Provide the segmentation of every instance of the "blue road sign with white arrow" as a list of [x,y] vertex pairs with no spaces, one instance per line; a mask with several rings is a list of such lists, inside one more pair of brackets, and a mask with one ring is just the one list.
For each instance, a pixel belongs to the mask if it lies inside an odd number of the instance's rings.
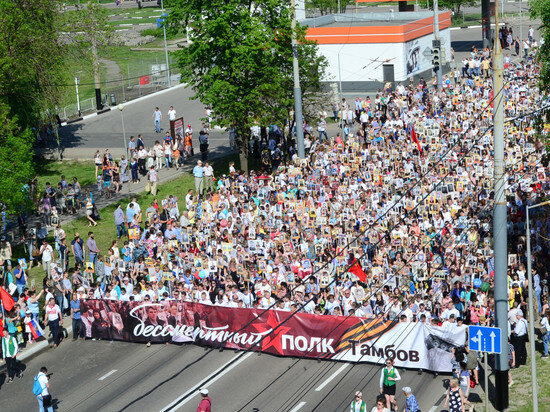
[[502,349],[501,346],[501,332],[500,328],[487,327],[481,326],[469,326],[469,348],[475,351],[500,354]]

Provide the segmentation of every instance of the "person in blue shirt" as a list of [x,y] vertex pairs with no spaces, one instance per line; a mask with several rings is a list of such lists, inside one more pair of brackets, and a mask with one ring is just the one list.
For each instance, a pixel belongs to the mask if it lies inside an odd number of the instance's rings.
[[24,271],[19,263],[17,263],[17,265],[13,272],[14,277],[15,276],[18,295],[21,296],[26,286],[26,275]]
[[204,189],[203,179],[204,173],[204,171],[201,160],[199,160],[196,165],[193,169],[193,173],[195,180],[195,189],[197,193],[202,194]]
[[134,207],[134,203],[132,201],[128,206],[127,210],[126,211],[126,222],[132,222],[133,219],[136,214],[136,211]]
[[73,337],[73,341],[76,341],[79,337],[84,340],[85,336],[85,329],[83,323],[81,319],[80,304],[80,300],[76,290],[73,290],[70,305],[72,319]]
[[125,240],[124,245],[121,251],[122,253],[122,257],[125,263],[126,262],[130,262],[132,261],[131,250],[129,246],[129,242]]
[[419,412],[420,408],[416,398],[412,391],[410,387],[405,387],[404,386],[403,391],[406,397],[406,401],[404,409],[404,412]]

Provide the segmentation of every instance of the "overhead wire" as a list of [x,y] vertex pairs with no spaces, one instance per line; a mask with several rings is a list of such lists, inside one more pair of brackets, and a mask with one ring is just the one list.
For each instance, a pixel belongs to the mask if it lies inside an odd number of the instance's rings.
[[[288,372],[302,360],[314,349],[311,348],[294,363],[282,373],[282,375],[278,376],[273,383],[279,379],[280,377]],[[401,265],[401,267],[395,272],[400,272],[404,268],[420,254],[421,254],[425,251],[421,247],[414,255]],[[348,315],[330,331],[322,337],[327,337],[342,324],[348,319],[355,315]],[[369,299],[380,291],[386,285],[387,281],[381,285],[373,292],[368,296],[363,299],[363,301]],[[374,319],[369,319],[366,324],[372,323],[370,322],[375,321],[384,315],[388,314],[392,307],[388,307],[387,312],[383,312],[380,314],[376,315]],[[321,380],[335,365],[328,364],[328,368],[324,368],[327,369],[319,375],[316,381]],[[353,340],[361,341],[361,339],[369,331],[365,330],[359,337]],[[442,258],[442,265],[444,264],[445,258],[449,251],[445,251]],[[448,228],[449,224],[447,224],[438,231],[442,232]],[[450,250],[452,251],[462,245],[457,244]],[[241,410],[250,404],[251,400],[243,406],[240,410]],[[360,359],[353,362],[355,364],[360,363],[362,356]],[[269,386],[261,391],[255,398],[265,391]],[[404,309],[402,309],[397,316],[398,317],[403,313]],[[403,332],[395,339],[396,342]],[[452,218],[453,223],[457,218]],[[373,343],[373,344],[377,342],[380,337]]]
[[[242,356],[247,352],[256,348],[260,343],[292,318],[300,310],[308,303],[314,299],[312,298],[303,303],[297,311],[291,313],[287,318],[283,320],[267,334],[265,335],[251,347],[245,349],[241,352]],[[412,185],[405,192],[398,201],[395,202],[371,224],[369,228],[386,216],[392,208],[399,203],[422,179],[425,176],[435,169],[435,165],[430,168]],[[278,303],[278,299],[276,301],[265,309],[253,319],[244,325],[237,331],[234,333],[238,333],[248,327],[257,319],[266,313]],[[357,235],[351,242],[348,242],[336,256],[340,255],[353,243],[359,239],[361,235]],[[442,157],[443,158],[455,147],[460,144],[460,139],[458,139],[447,151]],[[435,186],[431,191],[427,193],[415,207],[415,208],[427,198],[427,196],[435,190]],[[328,266],[328,262],[315,272],[313,272],[310,276],[323,270]],[[212,348],[199,358],[202,359],[216,349]],[[336,280],[336,276],[324,289],[327,290]],[[221,342],[219,346],[222,347],[230,337]],[[491,98],[491,102],[498,96],[501,91]],[[489,103],[481,113],[485,112],[490,107]],[[374,247],[380,243],[382,239],[379,239],[374,245]],[[467,130],[462,134],[464,134],[473,126],[469,125]],[[366,232],[367,228],[362,231],[362,235]],[[398,225],[395,223],[392,230]],[[398,220],[400,224],[403,218]],[[449,172],[445,175],[448,176]],[[366,254],[365,252],[362,257]],[[352,266],[351,264],[348,269]]]
[[[333,389],[316,405],[313,410],[322,403],[327,396],[329,396],[332,391],[337,387],[340,382],[344,380],[351,371],[358,363],[360,361],[356,361],[348,371],[341,377],[336,385],[333,385]],[[546,109],[542,108],[525,115],[518,116],[512,119],[508,119],[507,123],[508,122],[516,120],[519,118],[526,117],[531,115],[535,112]],[[374,378],[375,374],[373,375],[360,390],[364,390],[370,381]],[[362,382],[369,375],[365,375],[360,382]],[[525,176],[529,175],[529,171],[523,174]],[[504,174],[500,179],[505,179],[506,177]],[[400,317],[404,309],[397,315]],[[452,248],[454,251],[458,245]],[[373,346],[380,337],[372,344]],[[486,208],[488,209],[490,205],[489,203]],[[527,158],[527,154],[524,158]],[[348,399],[349,397],[345,398]]]
[[[250,350],[254,348],[266,338],[291,318],[292,318],[297,311],[290,314],[290,316],[285,319],[267,334],[262,337],[252,348],[248,348],[241,352],[241,355],[243,355]],[[275,305],[277,301],[271,305],[267,308],[261,313],[255,316],[255,318],[249,322],[239,329],[236,333],[243,330],[260,317],[268,311]],[[185,370],[192,365],[195,364],[206,357],[210,353],[216,349],[211,347],[207,352],[198,359],[187,365],[178,373],[180,373]],[[391,208],[390,208],[377,219],[374,223],[375,223],[385,216],[398,202],[394,202]],[[405,193],[408,193],[421,180],[417,180],[417,182],[408,189]],[[309,301],[309,300],[303,304],[300,309],[302,309]],[[430,172],[434,168],[430,168],[424,175]],[[318,272],[328,265],[326,263],[322,268],[317,271]],[[227,342],[227,340],[221,342],[220,346]],[[347,247],[353,242],[351,242],[346,245],[346,249]],[[334,279],[329,285],[335,282],[336,279]],[[458,140],[453,146],[458,145]],[[423,201],[427,198],[425,197],[421,200]],[[381,242],[379,240],[375,245]],[[493,100],[498,96],[494,96]],[[487,106],[484,110],[487,110]],[[365,233],[366,230],[361,233]],[[356,237],[357,240],[360,237]],[[396,225],[391,228],[393,229]],[[521,117],[528,116],[525,115]],[[428,193],[430,193],[434,190],[433,190]],[[404,197],[403,195],[401,199]],[[364,256],[365,254],[361,255]]]
[[[533,112],[525,114],[524,114],[515,118],[511,119],[508,119],[508,122],[516,120],[516,119],[529,116],[533,114]],[[490,127],[485,130],[485,131],[476,141],[475,143],[477,143],[480,139],[484,137],[486,133],[490,130],[492,130],[492,127]],[[299,359],[288,369],[284,372],[283,373],[283,374],[293,367],[301,360],[307,355],[307,351],[306,354],[305,354]],[[475,144],[473,144],[463,156],[464,157],[466,157],[469,152],[475,147]],[[450,172],[450,170],[445,177],[443,177],[442,181],[443,181],[449,176]],[[341,323],[337,325],[337,327],[344,321],[348,318],[349,318],[349,314]],[[405,267],[410,261],[410,260],[405,264],[402,266]],[[536,111],[544,110],[544,108],[541,108]],[[443,256],[443,264],[444,262],[445,256],[444,258]],[[400,315],[403,311],[403,310],[398,314]],[[422,201],[417,205],[417,206],[422,203]],[[458,245],[453,248],[453,250],[454,250]],[[354,363],[355,366],[358,363]],[[325,337],[329,335],[330,333],[329,334],[325,336]],[[375,342],[379,339],[380,338],[378,338]],[[345,373],[349,373],[349,371]],[[443,230],[444,228],[440,229]],[[425,196],[424,200],[426,198]],[[279,379],[279,378],[280,377],[276,378]],[[457,165],[458,167],[458,162]]]

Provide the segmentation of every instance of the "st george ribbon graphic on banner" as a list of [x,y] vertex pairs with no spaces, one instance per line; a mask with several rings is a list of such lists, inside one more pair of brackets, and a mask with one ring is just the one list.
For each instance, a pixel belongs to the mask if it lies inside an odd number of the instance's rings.
[[299,313],[291,317],[291,312],[270,310],[266,312],[261,310],[204,305],[199,303],[179,301],[169,301],[150,303],[102,300],[81,300],[81,311],[87,337],[143,343],[187,342],[210,347],[260,351],[276,355],[328,359],[352,362],[383,363],[386,358],[395,359],[395,366],[443,372],[451,372],[451,348],[464,345],[466,337],[466,328],[454,326],[450,328],[439,327],[419,322],[403,322],[354,317],[319,315]]

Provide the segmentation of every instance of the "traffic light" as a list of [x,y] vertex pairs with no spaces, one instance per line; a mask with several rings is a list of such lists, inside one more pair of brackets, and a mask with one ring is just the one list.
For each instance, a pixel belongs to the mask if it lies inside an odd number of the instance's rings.
[[434,48],[432,51],[432,62],[434,69],[434,71],[436,71],[440,68],[441,64],[440,48]]

